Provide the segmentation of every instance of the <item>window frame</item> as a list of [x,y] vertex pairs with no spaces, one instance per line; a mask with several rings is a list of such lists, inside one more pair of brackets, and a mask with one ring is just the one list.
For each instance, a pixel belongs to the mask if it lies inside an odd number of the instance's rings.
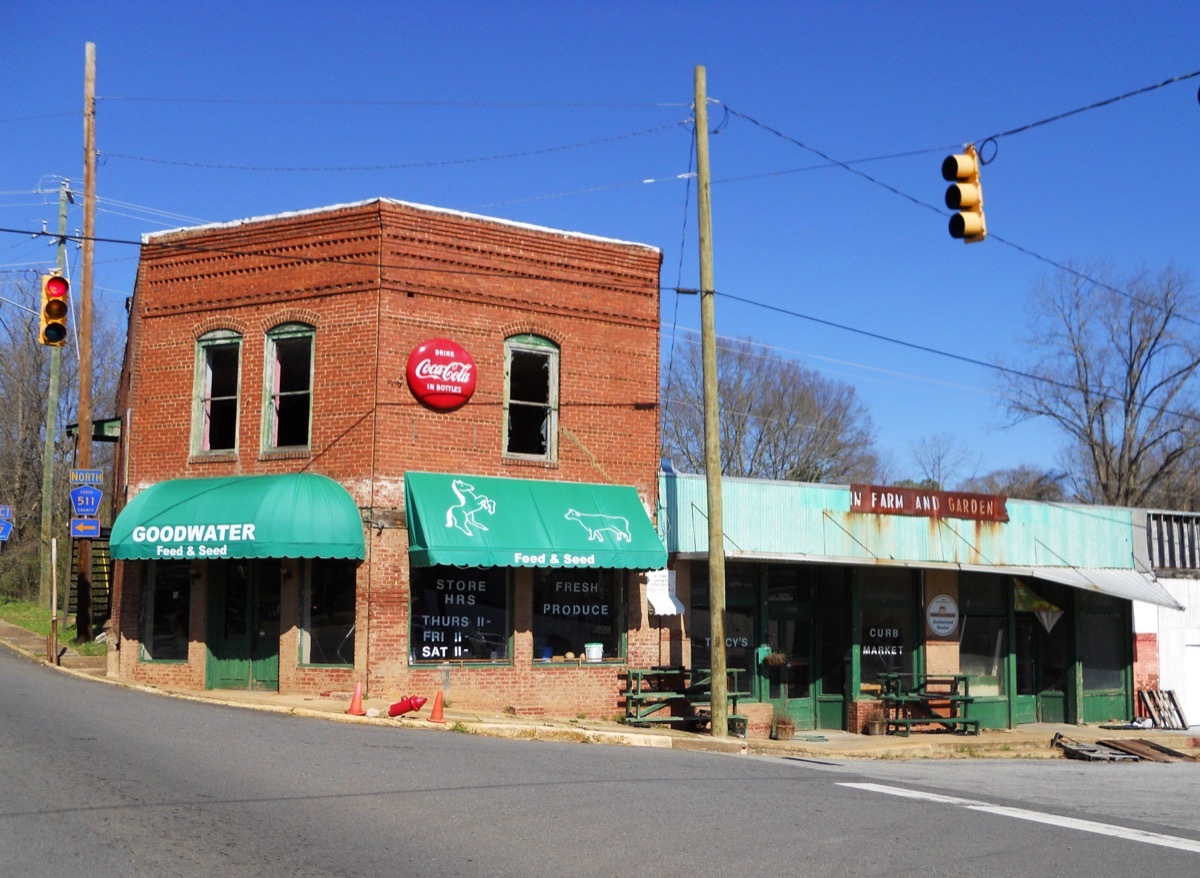
[[[303,560],[301,567],[301,579],[297,603],[297,626],[298,664],[302,667],[353,667],[355,663],[355,647],[357,620],[357,562],[346,559],[329,559],[316,558]],[[341,583],[349,588],[348,594],[340,593],[331,595],[327,592],[321,592],[332,604],[349,597],[351,618],[349,629],[334,649],[334,655],[342,661],[314,661],[312,655],[314,644],[319,652],[324,652],[322,646],[323,638],[313,636],[313,618],[314,586],[318,577],[331,571]]]
[[[295,451],[305,451],[311,449],[315,383],[315,343],[316,329],[313,325],[297,322],[290,322],[275,327],[267,332],[264,349],[263,397],[261,449],[264,453]],[[281,371],[280,346],[298,339],[305,339],[308,343],[308,376],[307,387],[299,390],[280,390]],[[305,428],[306,442],[282,445],[278,441],[280,421],[279,402],[280,398],[296,399],[303,396],[307,398],[307,423]]]
[[[557,658],[573,662],[584,658],[586,643],[601,643],[603,647],[602,662],[623,662],[626,658],[626,602],[627,580],[625,570],[606,568],[548,568],[533,568],[532,583],[532,608],[530,629],[534,645],[533,660],[540,664]],[[587,606],[594,610],[603,605],[609,611],[605,614],[591,613],[594,620],[582,613],[575,619],[569,607]],[[555,585],[566,579],[566,586],[556,590]],[[546,611],[547,604],[554,605],[554,610]],[[585,586],[581,591],[570,586]],[[567,658],[567,653],[574,653],[573,658]],[[592,602],[605,601],[602,605]]]
[[[192,455],[219,455],[236,453],[238,449],[242,368],[243,336],[234,330],[221,329],[208,332],[197,339],[194,378],[191,442]],[[223,348],[236,348],[236,370],[233,395],[216,397],[212,394],[214,352]],[[233,442],[229,447],[211,448],[212,409],[214,402],[227,403],[232,401],[233,410]]]
[[[191,562],[184,560],[151,560],[144,563],[144,571],[138,657],[141,662],[166,663],[188,663],[190,645],[190,617],[193,577]],[[182,636],[182,655],[156,656],[157,650],[154,646],[156,623],[156,613],[163,609],[158,607],[158,587],[161,581],[168,581],[165,575],[168,571],[172,574],[172,578],[182,594],[176,599],[180,628],[179,632],[172,631],[167,635],[177,640]]]
[[[514,569],[494,567],[480,568],[440,565],[410,568],[409,597],[409,667],[437,667],[449,662],[461,667],[484,666],[512,666],[514,653],[513,637],[515,628],[514,601],[515,586]],[[481,649],[488,652],[504,651],[499,656],[471,654]]]
[[[522,334],[508,337],[504,341],[505,353],[502,446],[503,456],[509,459],[539,461],[552,463],[557,461],[559,408],[560,362],[560,347],[548,338],[534,334]],[[546,401],[518,399],[513,400],[513,358],[517,355],[545,356],[548,373]],[[513,406],[544,409],[546,413],[545,428],[545,450],[540,452],[512,450],[513,432],[510,428]]]

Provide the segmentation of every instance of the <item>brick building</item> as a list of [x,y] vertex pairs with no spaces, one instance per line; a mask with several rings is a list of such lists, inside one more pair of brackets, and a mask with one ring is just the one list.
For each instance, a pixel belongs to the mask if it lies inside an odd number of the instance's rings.
[[654,248],[386,200],[373,201],[154,234],[145,237],[130,313],[120,404],[124,427],[115,482],[119,513],[112,532],[113,557],[119,560],[113,623],[119,639],[109,672],[126,678],[201,688],[273,687],[286,692],[348,691],[361,681],[370,695],[384,698],[445,688],[455,705],[537,712],[612,714],[619,707],[619,673],[626,663],[653,663],[669,630],[649,624],[644,571],[665,567],[666,554],[652,521],[658,500],[659,251]]

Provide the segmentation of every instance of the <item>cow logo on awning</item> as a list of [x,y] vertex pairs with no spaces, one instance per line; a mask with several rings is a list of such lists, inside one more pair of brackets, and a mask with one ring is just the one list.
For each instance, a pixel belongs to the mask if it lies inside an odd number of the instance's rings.
[[485,512],[490,515],[495,513],[496,503],[485,495],[476,494],[474,486],[460,479],[453,479],[451,487],[459,502],[447,509],[445,527],[458,529],[468,536],[475,536],[473,528],[486,532],[489,528],[476,519],[476,513]]
[[618,516],[581,513],[574,509],[569,509],[564,516],[566,520],[578,522],[588,534],[589,541],[605,542],[605,532],[609,533],[616,542],[631,542],[631,536],[628,519]]

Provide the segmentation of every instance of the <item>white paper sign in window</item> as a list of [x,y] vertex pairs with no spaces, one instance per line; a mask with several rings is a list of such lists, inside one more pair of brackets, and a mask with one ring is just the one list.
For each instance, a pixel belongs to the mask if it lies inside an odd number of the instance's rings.
[[654,615],[682,615],[685,609],[676,595],[676,572],[672,570],[656,570],[647,572],[647,597]]

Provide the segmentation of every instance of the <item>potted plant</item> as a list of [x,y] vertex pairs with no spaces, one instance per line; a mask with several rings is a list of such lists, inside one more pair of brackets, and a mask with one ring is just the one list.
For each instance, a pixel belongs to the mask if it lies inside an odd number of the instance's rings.
[[793,740],[795,732],[795,723],[787,711],[786,705],[776,705],[773,710],[771,738],[775,740]]

